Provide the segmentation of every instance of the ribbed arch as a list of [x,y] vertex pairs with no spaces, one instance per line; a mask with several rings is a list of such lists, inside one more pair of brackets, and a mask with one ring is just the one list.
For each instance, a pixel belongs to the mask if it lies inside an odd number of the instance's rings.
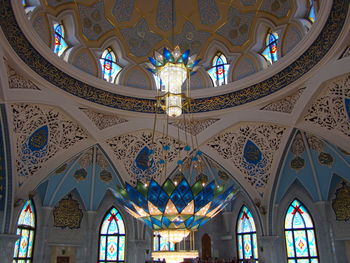
[[23,206],[18,220],[16,234],[20,236],[15,245],[14,253],[13,258],[13,263],[22,263],[20,262],[32,263],[33,259],[34,244],[35,240],[36,224],[36,219],[35,208],[34,204],[32,200],[27,200]]
[[108,262],[113,263],[118,263],[125,262],[125,251],[126,235],[124,221],[119,211],[113,206],[105,215],[101,224],[99,234],[99,248],[98,263],[106,263]]
[[243,205],[238,216],[236,229],[237,239],[237,249],[239,262],[243,262],[244,260],[251,259],[258,260],[258,252],[257,239],[255,222],[252,214],[247,206]]

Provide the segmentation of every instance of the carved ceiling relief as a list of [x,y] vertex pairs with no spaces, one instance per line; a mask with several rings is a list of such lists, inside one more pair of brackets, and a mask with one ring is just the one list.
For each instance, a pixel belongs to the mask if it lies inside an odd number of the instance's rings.
[[27,89],[40,90],[33,82],[27,79],[20,75],[13,69],[9,66],[7,67],[8,71],[8,76],[9,88],[12,89]]
[[292,113],[295,105],[301,96],[305,88],[302,88],[293,94],[275,102],[273,102],[263,107],[261,110],[270,111],[280,112],[287,113]]
[[332,82],[326,87],[322,93],[315,101],[309,109],[304,119],[308,123],[327,129],[331,131],[335,131],[350,138],[350,75],[346,75],[341,78]]
[[257,125],[253,124],[249,124],[238,128],[234,128],[224,132],[210,140],[207,145],[217,152],[221,157],[232,162],[236,168],[242,172],[245,180],[255,188],[262,198],[264,194],[266,186],[271,176],[271,168],[275,152],[279,149],[280,142],[286,129],[276,125],[263,124]]
[[212,125],[220,119],[204,119],[202,120],[194,120],[189,123],[182,120],[179,120],[175,122],[172,122],[171,125],[189,133],[195,136],[196,135],[197,135],[203,131],[207,128]]
[[95,125],[99,130],[101,130],[120,124],[127,122],[127,120],[118,116],[114,114],[107,114],[99,112],[84,108],[85,109],[81,109],[84,113]]
[[70,119],[64,114],[55,108],[37,104],[28,104],[23,103],[19,104],[12,104],[11,108],[13,116],[13,130],[15,134],[17,151],[16,167],[18,179],[17,177],[18,186],[20,186],[40,169],[45,163],[59,152],[69,148],[78,142],[83,140],[88,137],[85,131],[76,123]]
[[[161,134],[156,134],[153,142],[152,139],[152,131],[139,131],[137,132],[116,137],[108,140],[107,143],[112,149],[116,158],[123,163],[124,167],[128,174],[127,178],[133,185],[138,181],[136,180],[145,181],[152,179],[158,179],[164,174],[163,165],[159,163],[162,159],[169,163],[177,159],[179,154],[179,149],[183,149],[184,144],[178,142],[176,138],[168,137],[164,138]],[[170,145],[170,149],[166,151],[166,157],[164,154],[163,145]]]

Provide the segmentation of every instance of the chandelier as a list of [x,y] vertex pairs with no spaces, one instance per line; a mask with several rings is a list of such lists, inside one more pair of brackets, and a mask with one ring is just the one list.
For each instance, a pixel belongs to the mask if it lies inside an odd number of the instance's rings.
[[[189,105],[189,76],[197,70],[200,59],[197,59],[197,55],[190,56],[190,50],[186,50],[183,54],[177,45],[172,52],[166,48],[163,49],[163,55],[156,51],[154,53],[154,57],[149,57],[148,70],[154,74],[161,80],[162,86],[156,98],[157,100],[157,106],[160,106],[166,113],[170,117],[180,117],[185,107]],[[183,85],[187,79],[186,91],[183,91]]]

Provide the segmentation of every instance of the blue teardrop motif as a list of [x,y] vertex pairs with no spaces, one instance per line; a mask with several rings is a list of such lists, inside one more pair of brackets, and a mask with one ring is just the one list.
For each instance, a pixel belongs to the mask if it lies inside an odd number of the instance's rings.
[[344,100],[346,111],[348,116],[349,122],[350,120],[350,98],[345,98],[345,102]]
[[187,64],[190,52],[190,50],[186,50],[182,55],[182,59],[184,64]]
[[136,166],[140,169],[144,171],[148,169],[148,168],[153,166],[153,161],[154,163],[153,157],[150,161],[149,159],[150,155],[150,151],[148,147],[146,145],[138,154],[135,160]]
[[43,149],[48,143],[48,126],[46,125],[39,128],[29,137],[28,142],[28,146],[31,151],[38,151]]
[[244,152],[243,154],[244,158],[248,163],[256,165],[257,164],[261,161],[263,156],[261,151],[260,150],[252,141],[248,140],[247,141],[244,148]]

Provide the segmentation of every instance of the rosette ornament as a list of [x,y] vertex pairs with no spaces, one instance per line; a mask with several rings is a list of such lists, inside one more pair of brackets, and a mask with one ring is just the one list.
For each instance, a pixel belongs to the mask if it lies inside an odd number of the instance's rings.
[[185,177],[179,182],[167,179],[161,187],[154,179],[147,184],[138,182],[135,188],[127,183],[124,189],[120,187],[113,191],[117,199],[130,214],[136,218],[141,220],[148,226],[160,234],[171,242],[176,243],[180,241],[192,231],[196,230],[216,215],[235,197],[236,193],[234,186],[216,186],[214,180],[206,185],[199,181],[190,186]]
[[[189,80],[189,75],[196,71],[200,59],[197,59],[197,55],[190,56],[190,49],[182,53],[178,45],[172,52],[165,48],[163,50],[163,55],[156,51],[155,50],[154,57],[149,57],[150,63],[147,63],[148,68],[147,69],[158,77],[163,85],[161,89],[162,95],[157,97],[159,101],[164,101],[161,106],[168,116],[173,117],[179,117],[183,111],[183,107],[187,104],[189,95],[182,92],[183,83]],[[189,85],[187,85],[187,94],[189,91]]]

